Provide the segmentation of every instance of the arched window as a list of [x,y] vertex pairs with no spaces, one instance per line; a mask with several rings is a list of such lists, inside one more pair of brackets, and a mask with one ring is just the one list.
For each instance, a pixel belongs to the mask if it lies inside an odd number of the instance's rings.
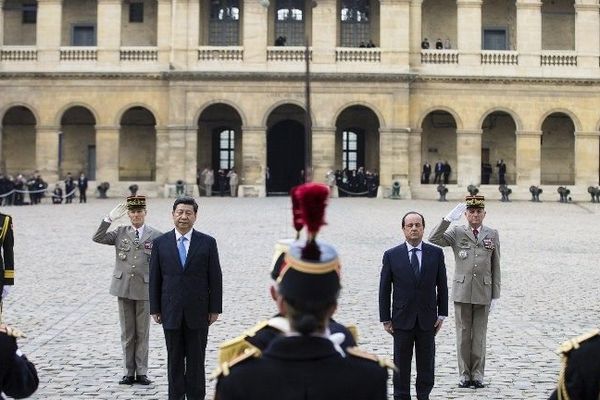
[[209,33],[209,45],[216,46],[235,46],[239,45],[240,16],[240,11],[239,0],[210,0]]
[[276,45],[297,46],[305,46],[305,13],[304,0],[277,0],[276,4],[275,21],[275,39]]
[[225,129],[220,132],[219,137],[219,168],[225,170],[229,170],[234,167],[235,131],[231,129]]
[[350,131],[342,131],[342,154],[343,168],[350,170],[356,170],[358,161],[358,134],[354,132]]
[[340,43],[341,47],[358,47],[367,43],[372,40],[370,29],[370,11],[369,0],[341,0],[340,24],[341,30]]

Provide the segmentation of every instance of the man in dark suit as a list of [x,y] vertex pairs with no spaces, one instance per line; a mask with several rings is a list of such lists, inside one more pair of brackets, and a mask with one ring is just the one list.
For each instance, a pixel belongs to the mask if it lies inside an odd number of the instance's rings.
[[434,173],[434,183],[442,183],[442,175],[444,171],[444,163],[443,163],[440,161],[439,161],[435,164]]
[[[402,218],[402,227],[407,242],[386,251],[383,256],[383,265],[381,273],[379,295],[380,318],[385,330],[394,337],[394,362],[399,370],[394,376],[394,400],[410,400],[410,383],[411,363],[414,345],[416,352],[416,365],[417,369],[416,390],[418,400],[428,400],[434,383],[435,336],[441,328],[444,319],[448,314],[448,291],[443,251],[439,248],[422,242],[425,223],[423,216],[416,212],[409,212]],[[393,300],[390,308],[390,296]]]
[[192,229],[197,217],[198,205],[192,197],[181,197],[174,201],[172,213],[175,229],[162,235],[154,240],[150,262],[150,281],[149,285],[150,313],[156,322],[163,325],[168,355],[168,366],[169,400],[180,399],[196,400],[205,398],[205,352],[209,325],[215,322],[222,311],[222,277],[216,241],[214,238]]
[[79,197],[79,203],[86,203],[87,201],[86,193],[88,186],[88,180],[84,173],[82,172],[79,177],[77,183],[79,191],[80,196]]
[[423,165],[422,172],[421,183],[424,184],[429,184],[429,181],[431,173],[431,165],[430,165],[427,160]]

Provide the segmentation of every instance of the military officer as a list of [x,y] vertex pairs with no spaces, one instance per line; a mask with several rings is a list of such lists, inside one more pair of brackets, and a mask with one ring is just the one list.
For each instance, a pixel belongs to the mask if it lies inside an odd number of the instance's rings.
[[[455,256],[455,270],[452,287],[452,297],[454,301],[459,375],[459,387],[465,387],[484,388],[484,377],[488,315],[500,296],[501,281],[500,266],[500,244],[498,231],[481,224],[486,216],[484,196],[466,196],[466,203],[457,205],[432,231],[429,238],[431,242],[440,246],[451,246]],[[449,227],[452,221],[458,221],[464,213],[469,225]]]
[[[340,263],[335,249],[331,246],[316,240],[316,235],[322,223],[318,218],[311,218],[304,210],[302,218],[318,222],[306,224],[309,230],[307,243],[295,242],[285,256],[285,264],[278,278],[280,296],[276,299],[280,313],[286,315],[291,331],[286,335],[281,335],[272,340],[263,352],[256,348],[231,361],[222,364],[218,373],[216,400],[243,399],[247,400],[280,399],[293,397],[310,400],[325,399],[358,399],[383,400],[387,398],[388,362],[352,347],[342,350],[329,337],[329,321],[335,310],[340,289]],[[320,204],[312,209],[323,209],[330,190],[324,185],[318,184],[301,185],[302,198],[312,198],[311,205]]]
[[596,400],[600,399],[600,328],[571,340],[564,342],[558,350],[561,355],[562,365],[556,389],[548,400]]
[[[262,321],[236,338],[226,341],[219,346],[218,360],[220,364],[231,361],[235,358],[243,354],[247,351],[256,348],[262,351],[271,343],[271,341],[281,335],[289,333],[290,329],[289,322],[285,316],[279,313],[268,320]],[[273,259],[273,268],[270,275],[273,280],[270,290],[271,297],[276,304],[280,295],[277,281],[281,271],[285,266],[285,256],[294,240],[290,239],[282,239],[277,242]],[[337,322],[332,317],[329,322],[330,338],[336,342],[343,349],[356,346],[358,338],[357,328],[353,325],[347,327]]]
[[1,392],[13,398],[26,398],[33,394],[37,389],[39,381],[35,367],[21,352],[18,348],[16,339],[23,336],[21,332],[4,324],[0,324],[0,398],[2,398]]
[[10,289],[14,284],[14,255],[13,251],[14,241],[12,222],[12,218],[8,215],[0,213],[0,245],[2,250],[0,253],[0,324],[2,321],[2,301],[8,296]]
[[[130,384],[137,383],[148,386],[151,382],[147,377],[148,363],[149,329],[149,263],[153,240],[163,233],[145,224],[146,210],[146,196],[137,195],[127,197],[126,204],[119,204],[107,215],[101,223],[93,238],[94,242],[115,246],[116,262],[111,282],[110,293],[118,298],[118,305],[121,329],[121,341],[124,357],[124,375],[119,384]],[[108,232],[111,223],[123,216],[126,212],[132,224],[125,226],[120,226],[115,230]]]

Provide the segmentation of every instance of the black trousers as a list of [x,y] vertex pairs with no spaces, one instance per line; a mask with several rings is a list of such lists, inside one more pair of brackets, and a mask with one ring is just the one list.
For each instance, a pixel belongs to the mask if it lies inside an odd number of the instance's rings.
[[429,395],[432,390],[434,383],[435,337],[433,329],[425,331],[420,329],[417,323],[413,329],[408,330],[394,329],[394,362],[398,368],[398,372],[394,374],[393,380],[394,386],[394,399],[399,400],[410,400],[410,387],[411,365],[414,346],[416,357],[416,366],[417,370],[416,387],[417,399],[429,399]]
[[205,371],[205,353],[207,341],[208,325],[204,328],[198,329],[192,329],[188,328],[184,321],[179,329],[172,330],[168,329],[164,329],[168,358],[167,362],[168,376],[168,399],[171,400],[203,400],[206,394]]

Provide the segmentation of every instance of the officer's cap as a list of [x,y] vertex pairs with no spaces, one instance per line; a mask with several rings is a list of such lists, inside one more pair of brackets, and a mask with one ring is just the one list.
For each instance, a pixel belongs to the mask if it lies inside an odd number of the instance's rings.
[[480,195],[470,195],[466,196],[465,201],[467,208],[485,208],[485,200],[484,196]]
[[126,203],[127,207],[128,210],[141,209],[145,209],[146,207],[146,197],[142,195],[136,195],[134,196],[128,196],[127,199]]

